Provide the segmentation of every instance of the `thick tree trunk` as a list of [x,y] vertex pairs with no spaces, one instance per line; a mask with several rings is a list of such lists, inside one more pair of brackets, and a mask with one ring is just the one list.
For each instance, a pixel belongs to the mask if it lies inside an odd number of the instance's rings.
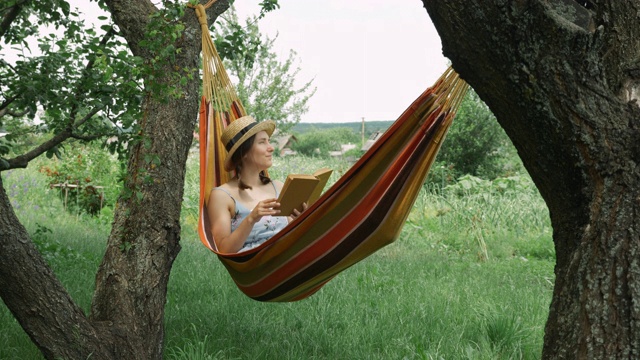
[[[180,227],[180,212],[183,195],[187,156],[192,140],[198,112],[200,82],[195,79],[182,88],[183,96],[178,98],[170,97],[166,102],[153,93],[145,103],[145,116],[141,122],[141,136],[143,140],[133,146],[129,162],[127,186],[131,191],[130,196],[119,199],[115,219],[106,252],[96,278],[96,291],[93,298],[91,319],[99,321],[109,321],[114,327],[126,331],[131,342],[139,346],[134,353],[128,355],[133,358],[161,358],[164,338],[164,309],[169,276],[172,265],[179,251]],[[144,39],[150,3],[142,2],[113,1],[107,1],[111,13],[135,55],[148,59],[155,55],[138,45]],[[185,69],[200,69],[199,56],[201,48],[201,30],[193,9],[188,9],[183,21],[186,29],[175,45],[179,49],[174,60],[167,59],[160,73],[170,74]],[[220,14],[230,6],[227,1],[215,4],[216,14]],[[153,81],[171,86],[169,78],[157,78]],[[146,83],[147,89],[154,84]]]
[[[106,252],[96,278],[96,287],[89,318],[74,303],[29,239],[29,235],[16,218],[0,179],[0,296],[34,342],[47,358],[82,359],[162,359],[164,330],[163,324],[167,285],[172,265],[180,249],[180,214],[187,158],[198,114],[200,80],[198,74],[201,43],[201,29],[193,9],[187,9],[183,21],[185,29],[180,38],[171,45],[179,49],[174,59],[166,59],[153,83],[180,87],[183,96],[160,100],[157,93],[148,97],[145,103],[144,117],[140,122],[140,141],[132,145],[128,169],[129,179],[127,183],[130,194],[119,199],[112,231],[109,237]],[[113,17],[135,55],[148,61],[154,55],[140,45],[151,14],[158,10],[147,0],[106,0]],[[183,86],[171,81],[171,75],[186,69],[195,69],[195,76]],[[208,10],[209,24],[230,6],[228,0],[220,0]]]
[[92,324],[86,318],[82,310],[75,304],[31,241],[27,232],[16,217],[0,178],[0,296],[35,344],[39,347],[46,358],[79,359],[89,358],[93,354],[108,354],[99,358],[112,358],[111,346],[115,341],[111,334],[100,329],[98,324]]
[[543,358],[571,359],[640,358],[640,196],[640,142],[640,26],[638,1],[613,1],[532,0],[514,1],[458,0],[448,1],[422,0],[441,36],[445,55],[449,57],[456,69],[490,107],[516,147],[525,165],[549,207],[557,256],[555,287],[545,334]]

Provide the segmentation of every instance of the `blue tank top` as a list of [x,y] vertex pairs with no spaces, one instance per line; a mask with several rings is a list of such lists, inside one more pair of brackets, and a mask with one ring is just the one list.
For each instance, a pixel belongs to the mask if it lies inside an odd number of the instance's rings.
[[[286,216],[263,216],[253,227],[251,232],[239,252],[254,248],[263,243],[284,228],[288,223]],[[235,204],[235,214],[231,220],[231,232],[235,231],[243,220],[249,215],[252,209],[249,209],[241,203],[237,201],[228,191],[217,186],[214,190],[220,190],[224,192],[232,198]],[[276,199],[280,194],[272,181],[272,184],[276,193]]]

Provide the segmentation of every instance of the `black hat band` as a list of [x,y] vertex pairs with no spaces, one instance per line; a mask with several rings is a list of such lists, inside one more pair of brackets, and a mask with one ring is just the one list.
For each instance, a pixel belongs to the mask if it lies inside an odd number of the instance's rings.
[[225,147],[228,152],[232,149],[236,142],[238,142],[242,137],[245,134],[252,128],[257,124],[257,122],[253,122],[249,124],[246,127],[241,130],[231,139],[229,141],[225,146]]

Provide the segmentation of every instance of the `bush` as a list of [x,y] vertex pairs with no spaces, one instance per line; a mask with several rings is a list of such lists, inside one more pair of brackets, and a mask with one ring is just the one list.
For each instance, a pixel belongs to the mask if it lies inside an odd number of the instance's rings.
[[502,176],[508,176],[522,171],[522,165],[510,140],[489,109],[473,90],[470,90],[461,105],[440,151],[437,161],[453,168],[456,177],[468,174],[490,179]]
[[301,154],[308,156],[313,156],[328,157],[330,151],[339,151],[342,144],[353,143],[359,144],[361,141],[360,135],[355,133],[352,129],[343,127],[337,127],[326,129],[313,131],[297,136],[298,141],[292,145],[292,150],[296,151]]
[[354,159],[358,159],[363,156],[365,152],[360,149],[360,147],[357,147],[357,148],[346,151],[343,155],[344,158],[347,159],[351,160]]
[[118,179],[119,169],[119,163],[116,158],[103,149],[97,144],[81,144],[72,142],[63,149],[60,159],[53,159],[51,163],[40,167],[39,171],[48,176],[50,185],[58,187],[61,197],[65,203],[67,210],[74,212],[82,211],[92,215],[97,215],[104,206],[112,206],[115,202],[119,193]]
[[453,165],[442,162],[436,162],[430,167],[429,173],[423,186],[426,189],[433,192],[438,193],[447,186],[456,183],[456,173]]

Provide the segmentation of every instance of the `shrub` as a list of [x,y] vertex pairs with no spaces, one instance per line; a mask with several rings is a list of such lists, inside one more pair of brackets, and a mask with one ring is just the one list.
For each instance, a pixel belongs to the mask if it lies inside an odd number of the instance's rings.
[[460,107],[447,136],[437,157],[437,161],[453,167],[456,177],[468,174],[485,178],[491,179],[501,176],[508,176],[521,171],[522,167],[521,163],[510,140],[489,109],[473,90],[470,90]]
[[104,206],[115,204],[119,188],[117,181],[119,170],[119,163],[116,158],[103,149],[97,144],[87,144],[71,143],[62,150],[60,159],[52,159],[53,163],[41,166],[39,170],[50,178],[50,186],[58,188],[67,209],[72,212],[82,211],[92,215],[97,215]]
[[349,128],[339,127],[313,131],[297,136],[298,141],[292,145],[292,149],[303,155],[310,156],[328,157],[330,151],[336,151],[340,150],[340,145],[350,143],[360,143],[361,140],[359,135]]

